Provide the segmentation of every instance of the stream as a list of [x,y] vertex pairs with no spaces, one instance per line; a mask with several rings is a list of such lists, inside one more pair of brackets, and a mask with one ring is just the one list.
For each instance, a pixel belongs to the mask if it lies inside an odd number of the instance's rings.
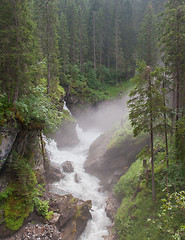
[[[80,198],[84,200],[92,200],[92,208],[91,212],[92,216],[92,220],[89,220],[85,230],[83,234],[77,240],[104,240],[103,236],[109,235],[108,234],[107,226],[111,224],[110,219],[106,215],[105,211],[105,207],[106,195],[98,191],[100,187],[99,180],[95,177],[85,172],[83,166],[85,161],[88,154],[89,148],[93,141],[101,134],[98,130],[94,129],[89,130],[84,132],[81,128],[77,126],[76,129],[77,134],[80,141],[76,146],[72,147],[64,148],[60,150],[57,147],[55,141],[48,142],[46,147],[50,154],[51,160],[54,165],[62,168],[61,165],[64,162],[68,160],[72,163],[74,169],[74,173],[66,173],[66,177],[60,181],[52,184],[51,188],[51,192],[63,195],[67,194],[71,194],[75,197]],[[75,174],[79,175],[78,176],[79,181],[77,184],[75,181]]]

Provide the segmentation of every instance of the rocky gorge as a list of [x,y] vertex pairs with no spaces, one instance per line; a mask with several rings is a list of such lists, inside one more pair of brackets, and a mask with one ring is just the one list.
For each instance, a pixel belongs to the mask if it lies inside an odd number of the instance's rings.
[[[0,191],[2,192],[13,183],[18,181],[23,182],[18,177],[10,163],[15,160],[13,156],[14,151],[18,152],[22,157],[26,158],[32,168],[37,180],[36,185],[44,185],[45,191],[42,192],[41,200],[48,203],[49,211],[53,213],[50,219],[44,218],[39,212],[35,206],[24,219],[23,223],[21,228],[15,231],[10,230],[6,225],[6,215],[3,209],[3,204],[1,205],[0,222],[0,237],[5,240],[26,239],[49,239],[76,240],[83,232],[91,216],[91,211],[92,204],[91,199],[85,201],[69,194],[61,196],[50,192],[50,187],[53,182],[58,182],[65,177],[66,173],[75,172],[69,160],[62,164],[61,168],[51,164],[50,157],[46,150],[44,141],[40,130],[36,129],[32,130],[24,129],[20,126],[13,130],[12,128],[2,129],[1,134],[1,156],[2,162],[0,176]],[[117,128],[113,128],[100,135],[91,145],[89,151],[84,167],[87,172],[97,177],[100,181],[102,187],[98,190],[107,194],[106,208],[107,216],[111,219],[112,224],[109,228],[110,234],[104,238],[107,240],[113,240],[117,239],[116,235],[111,232],[114,226],[114,217],[120,205],[120,201],[114,194],[113,190],[114,186],[119,179],[128,169],[141,149],[147,143],[147,138],[135,138],[123,128],[119,134],[117,132]],[[76,126],[75,122],[66,122],[53,138],[55,139],[58,148],[62,148],[68,145],[76,145],[79,141],[78,137],[75,131]],[[79,183],[80,179],[77,173],[74,173],[74,182]],[[115,134],[119,136],[119,141],[115,144],[111,142],[114,142]]]
[[[5,240],[12,239],[34,239],[75,240],[84,230],[89,219],[91,219],[91,215],[90,210],[92,205],[90,200],[86,201],[76,198],[71,195],[60,196],[60,195],[49,193],[49,185],[53,182],[58,181],[66,175],[58,169],[50,164],[49,156],[45,150],[45,144],[41,136],[39,131],[29,131],[21,128],[20,126],[13,130],[14,129],[8,127],[1,130],[1,155],[0,184],[0,193],[2,194],[0,200],[0,238]],[[24,211],[20,210],[20,206],[16,206],[24,203],[24,193],[19,192],[17,188],[21,188],[21,185],[26,185],[24,190],[32,184],[29,174],[32,178],[36,177],[36,181],[34,183],[34,190],[38,188],[39,185],[43,185],[45,190],[39,195],[42,202],[48,204],[49,211],[53,214],[49,219],[45,219],[41,214],[34,204],[32,211],[30,208],[24,217]],[[31,171],[19,175],[16,168],[14,168],[12,162],[15,161],[14,153],[15,151],[22,155],[22,157],[26,158],[26,166],[31,166]],[[12,212],[15,211],[16,217],[15,222],[20,219],[23,220],[20,228],[15,230],[7,226],[9,220],[13,221],[14,217],[6,210],[8,205],[10,209],[9,202],[11,198],[12,204]],[[10,189],[14,189],[10,193],[6,193],[6,189]],[[18,171],[22,172],[21,166]],[[23,206],[26,212],[27,208]]]

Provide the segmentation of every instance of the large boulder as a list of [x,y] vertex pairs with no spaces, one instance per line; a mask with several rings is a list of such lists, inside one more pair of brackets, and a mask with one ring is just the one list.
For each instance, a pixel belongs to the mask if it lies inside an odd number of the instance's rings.
[[84,165],[85,170],[91,174],[94,175],[100,179],[101,183],[106,190],[111,190],[113,185],[117,182],[122,175],[126,172],[132,163],[136,160],[136,156],[141,150],[148,142],[148,138],[146,136],[134,138],[132,135],[125,132],[120,134],[125,136],[118,143],[110,145],[110,143],[115,133],[113,129],[110,131],[101,135],[90,147],[89,153],[86,161]]
[[90,213],[89,210],[91,209],[92,205],[91,201],[85,201],[75,198],[71,195],[65,195],[59,202],[55,202],[55,204],[59,210],[60,216],[58,224],[58,228],[61,233],[60,236],[63,240],[76,240],[82,233],[85,229],[88,220],[92,218]]
[[69,173],[74,172],[74,169],[71,162],[70,161],[66,161],[61,165],[62,167],[64,172]]
[[46,176],[47,182],[51,184],[51,183],[60,181],[62,179],[65,177],[65,174],[61,171],[59,167],[52,166],[50,165],[46,172]]
[[77,125],[75,121],[63,121],[63,124],[56,133],[52,136],[56,143],[57,143],[57,147],[60,149],[65,147],[69,147],[77,145],[79,142],[79,140],[76,131],[76,127]]
[[35,240],[41,239],[62,240],[77,240],[82,233],[84,231],[88,221],[92,218],[91,215],[90,210],[92,206],[91,201],[84,201],[80,199],[76,198],[71,195],[60,196],[56,194],[46,193],[45,200],[49,201],[50,209],[54,213],[51,219],[47,221],[40,216],[35,212],[33,213],[25,220],[24,225],[18,232],[14,232],[6,228],[5,224],[0,225],[0,238],[6,240],[26,239]]

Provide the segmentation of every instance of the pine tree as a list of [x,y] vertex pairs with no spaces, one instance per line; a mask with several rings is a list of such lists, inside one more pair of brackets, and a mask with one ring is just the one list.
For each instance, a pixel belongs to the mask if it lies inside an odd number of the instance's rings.
[[63,73],[67,72],[67,70],[69,63],[69,46],[70,48],[69,41],[69,33],[68,26],[66,18],[64,14],[61,10],[61,8],[59,8],[59,20],[58,33],[59,41],[58,39],[59,48],[59,52],[60,62],[61,72]]
[[150,137],[151,160],[152,172],[152,197],[154,202],[156,198],[155,191],[154,168],[154,131],[158,123],[162,120],[163,106],[163,97],[160,93],[158,87],[156,84],[156,79],[151,71],[150,67],[145,64],[142,61],[137,69],[136,75],[134,78],[136,85],[135,89],[130,92],[130,98],[128,102],[128,106],[130,109],[129,118],[134,129],[134,137],[142,133],[149,133]]
[[184,66],[185,58],[184,51],[185,53],[185,41],[184,37],[185,31],[185,5],[184,1],[178,0],[169,0],[167,6],[166,4],[166,9],[163,13],[161,28],[161,50],[164,57],[164,61],[165,65],[169,67],[172,77],[173,75],[173,80],[174,92],[176,97],[175,102],[175,116],[176,122],[175,126],[176,134],[176,141],[177,157],[179,160],[179,156],[178,152],[181,152],[182,148],[180,147],[181,143],[181,129],[179,129],[179,122],[184,115],[185,101],[185,92],[184,88],[185,82],[185,70]]
[[31,14],[30,9],[32,9],[32,3],[27,0],[19,0],[15,1],[5,0],[0,1],[0,7],[2,10],[0,13],[0,31],[1,65],[0,69],[1,73],[1,81],[2,91],[7,93],[10,102],[16,103],[20,96],[28,91],[30,85],[34,84],[34,80],[32,74],[32,67],[36,62],[37,59],[35,49],[34,25]]
[[157,30],[156,21],[153,8],[151,4],[149,3],[147,7],[146,11],[141,28],[138,41],[138,58],[143,60],[145,61],[147,65],[154,67],[156,63],[157,59],[157,51],[158,53],[157,44]]
[[47,0],[35,0],[36,15],[37,17],[38,33],[40,41],[40,45],[42,50],[43,56],[46,62],[47,70],[46,76],[47,82],[47,93],[50,94],[51,92],[55,92],[57,87],[58,81],[58,55],[59,55],[58,51],[57,32],[56,33],[58,23],[57,8],[57,0],[51,0],[53,1]]

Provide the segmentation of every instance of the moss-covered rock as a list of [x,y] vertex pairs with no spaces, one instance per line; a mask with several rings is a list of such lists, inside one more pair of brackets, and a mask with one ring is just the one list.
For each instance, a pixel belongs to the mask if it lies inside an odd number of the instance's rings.
[[124,129],[119,130],[115,129],[105,133],[100,136],[90,147],[89,154],[84,166],[86,171],[96,176],[101,180],[101,184],[107,189],[111,189],[113,184],[115,184],[119,179],[128,169],[131,164],[136,160],[136,156],[141,150],[148,142],[148,138],[145,136],[134,138],[128,129]]

